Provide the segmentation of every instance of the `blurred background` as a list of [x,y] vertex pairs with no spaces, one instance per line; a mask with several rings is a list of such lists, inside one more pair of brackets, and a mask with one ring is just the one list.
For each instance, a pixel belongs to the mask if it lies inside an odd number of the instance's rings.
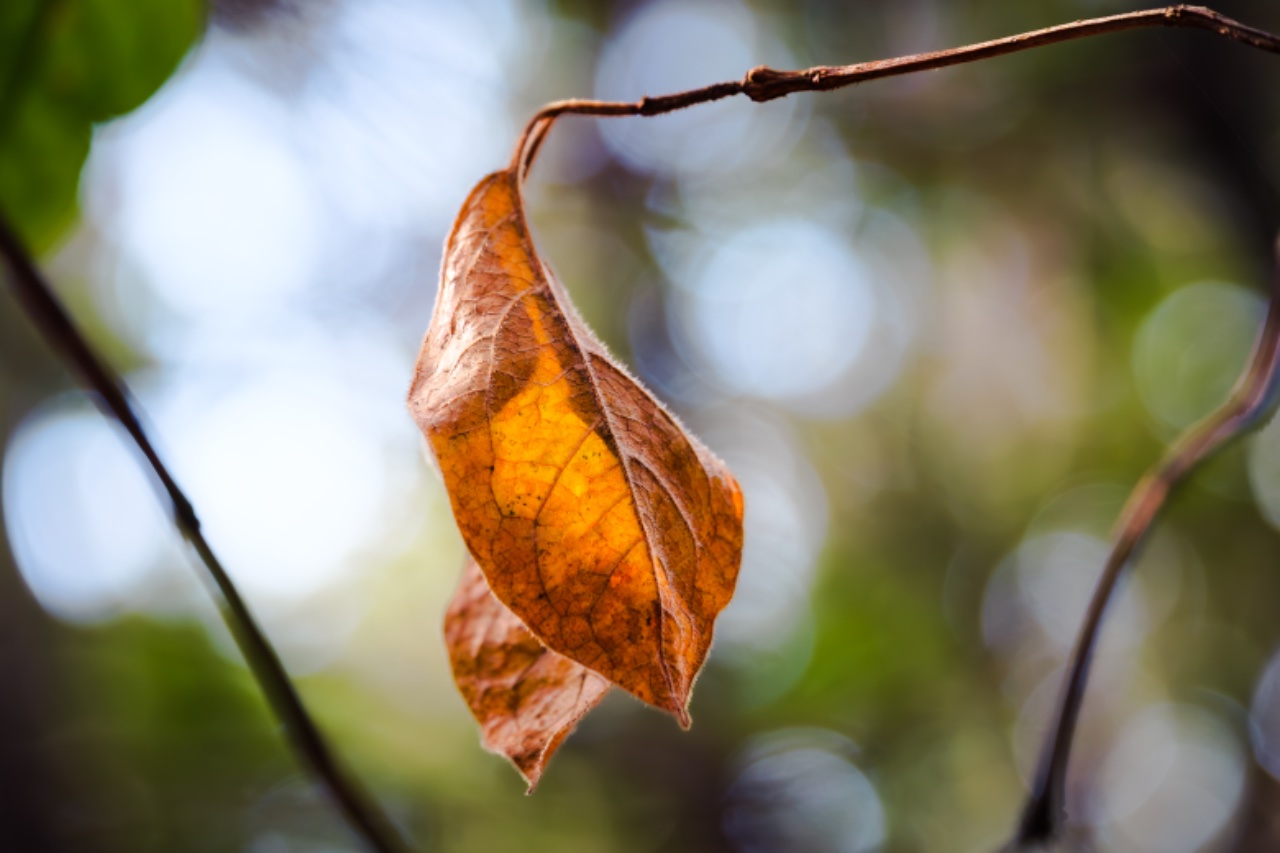
[[[542,250],[599,336],[737,472],[747,502],[745,565],[692,704],[693,730],[615,694],[569,739],[534,797],[502,759],[486,754],[447,670],[440,620],[464,559],[460,539],[402,400],[432,305],[443,237],[471,185],[506,162],[523,121],[544,101],[574,95],[627,100],[741,76],[749,67],[847,63],[957,45],[1140,5],[1102,0],[896,2],[392,0],[67,1],[10,3],[0,17],[0,198],[93,342],[126,374],[210,537],[337,748],[424,850],[460,851],[987,851],[1013,827],[1072,641],[1125,493],[1168,440],[1224,400],[1259,327],[1280,208],[1280,60],[1198,31],[1141,31],[760,106],[740,98],[657,119],[563,119],[530,179],[530,215]],[[20,851],[346,851],[359,846],[291,756],[131,449],[76,388],[5,289],[0,297],[0,508],[0,849]],[[1110,612],[1077,743],[1069,801],[1073,830],[1108,851],[1274,850],[1280,841],[1280,428],[1273,424],[1218,458],[1179,496]],[[1280,32],[1280,8],[1265,2],[1217,2],[1220,12]],[[73,104],[95,121],[92,132],[62,132]]]

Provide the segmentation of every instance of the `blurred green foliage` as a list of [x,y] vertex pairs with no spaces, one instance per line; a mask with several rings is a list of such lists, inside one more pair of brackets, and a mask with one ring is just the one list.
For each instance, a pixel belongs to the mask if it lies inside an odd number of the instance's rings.
[[125,113],[142,104],[166,80],[189,49],[203,26],[203,0],[11,0],[0,5],[0,207],[16,224],[23,236],[38,248],[45,248],[74,220],[79,174],[89,150],[93,125]]

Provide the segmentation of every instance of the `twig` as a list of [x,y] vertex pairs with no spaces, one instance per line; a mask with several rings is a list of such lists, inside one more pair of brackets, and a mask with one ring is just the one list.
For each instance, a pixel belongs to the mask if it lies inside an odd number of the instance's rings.
[[526,175],[547,133],[560,115],[572,114],[611,117],[659,115],[742,94],[759,103],[801,92],[829,91],[876,79],[947,67],[1096,35],[1150,27],[1178,27],[1203,29],[1262,50],[1280,54],[1280,37],[1240,23],[1205,7],[1177,5],[1073,22],[1021,34],[952,49],[842,66],[817,66],[802,70],[780,71],[762,65],[747,72],[743,80],[718,83],[673,94],[627,102],[574,99],[548,103],[531,119],[518,141],[511,165]]
[[398,853],[410,850],[391,823],[353,777],[345,771],[303,705],[280,660],[204,536],[196,512],[160,458],[141,423],[127,386],[90,346],[37,268],[7,220],[0,214],[0,253],[6,262],[15,294],[38,330],[59,353],[93,396],[105,415],[119,422],[142,455],[171,506],[175,526],[198,554],[220,594],[220,610],[252,672],[303,764],[323,783],[353,830],[378,853]]
[[1056,835],[1064,817],[1066,774],[1072,742],[1101,622],[1119,577],[1145,539],[1174,489],[1203,461],[1234,439],[1256,426],[1275,405],[1280,371],[1280,244],[1277,245],[1276,269],[1272,277],[1270,306],[1250,362],[1226,403],[1200,423],[1184,432],[1137,484],[1123,508],[1115,530],[1113,546],[1093,594],[1068,665],[1058,711],[1047,737],[1035,783],[1020,821],[1017,842],[1047,841]]

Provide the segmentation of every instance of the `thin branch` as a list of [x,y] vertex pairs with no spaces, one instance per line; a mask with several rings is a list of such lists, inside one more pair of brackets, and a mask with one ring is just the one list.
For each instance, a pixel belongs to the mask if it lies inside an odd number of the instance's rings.
[[1226,403],[1200,423],[1184,432],[1137,484],[1123,508],[1116,527],[1112,549],[1093,594],[1067,668],[1057,713],[1046,739],[1037,776],[1020,821],[1016,842],[1025,843],[1054,839],[1064,819],[1066,776],[1070,752],[1101,622],[1120,576],[1146,538],[1172,492],[1200,463],[1261,422],[1276,402],[1280,369],[1280,243],[1272,279],[1270,305],[1250,361]]
[[747,72],[741,81],[727,81],[673,94],[627,102],[573,99],[548,103],[530,120],[517,144],[511,166],[526,175],[547,133],[560,115],[574,114],[610,117],[659,115],[742,94],[759,103],[801,92],[829,91],[871,80],[948,67],[1097,35],[1151,27],[1178,27],[1203,29],[1266,52],[1280,53],[1280,37],[1240,23],[1205,7],[1177,5],[1074,22],[952,49],[842,66],[817,66],[802,70],[780,71],[762,65]]
[[105,415],[119,422],[142,455],[171,506],[175,526],[198,554],[220,594],[219,608],[251,671],[284,729],[296,754],[325,786],[352,829],[378,853],[399,853],[410,849],[383,813],[352,776],[345,771],[303,705],[280,660],[204,536],[194,509],[161,459],[140,421],[136,404],[122,379],[96,354],[55,295],[6,219],[0,214],[0,253],[9,269],[9,278],[17,297],[37,329],[62,357],[92,395]]

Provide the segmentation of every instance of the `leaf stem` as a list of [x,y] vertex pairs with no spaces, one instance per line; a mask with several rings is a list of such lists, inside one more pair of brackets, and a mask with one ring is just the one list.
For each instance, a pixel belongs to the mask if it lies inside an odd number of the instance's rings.
[[831,91],[866,81],[958,65],[1096,35],[1150,27],[1200,28],[1264,51],[1280,54],[1280,36],[1242,24],[1208,8],[1182,4],[1077,21],[1011,36],[945,50],[841,66],[816,66],[802,70],[780,71],[763,65],[749,70],[741,81],[729,81],[657,97],[644,97],[635,102],[574,99],[551,102],[537,111],[518,140],[512,162],[522,178],[527,174],[547,133],[559,116],[571,114],[607,117],[655,116],[742,94],[759,103],[801,92]]
[[344,769],[305,708],[282,663],[203,534],[195,510],[162,460],[145,430],[126,384],[99,356],[78,329],[4,216],[0,213],[0,255],[5,260],[14,292],[33,324],[88,389],[105,416],[119,423],[146,461],[158,487],[168,499],[176,528],[196,551],[218,591],[218,606],[246,661],[300,760],[322,783],[352,829],[377,853],[399,853],[410,849],[360,784]]
[[1111,550],[1088,607],[1068,665],[1058,709],[1044,745],[1039,771],[1020,820],[1016,841],[1024,843],[1054,839],[1064,819],[1064,804],[1068,761],[1101,622],[1121,574],[1145,540],[1171,494],[1200,463],[1261,422],[1276,402],[1280,369],[1280,247],[1278,243],[1269,308],[1250,361],[1227,401],[1208,417],[1182,434],[1134,487],[1117,521]]

